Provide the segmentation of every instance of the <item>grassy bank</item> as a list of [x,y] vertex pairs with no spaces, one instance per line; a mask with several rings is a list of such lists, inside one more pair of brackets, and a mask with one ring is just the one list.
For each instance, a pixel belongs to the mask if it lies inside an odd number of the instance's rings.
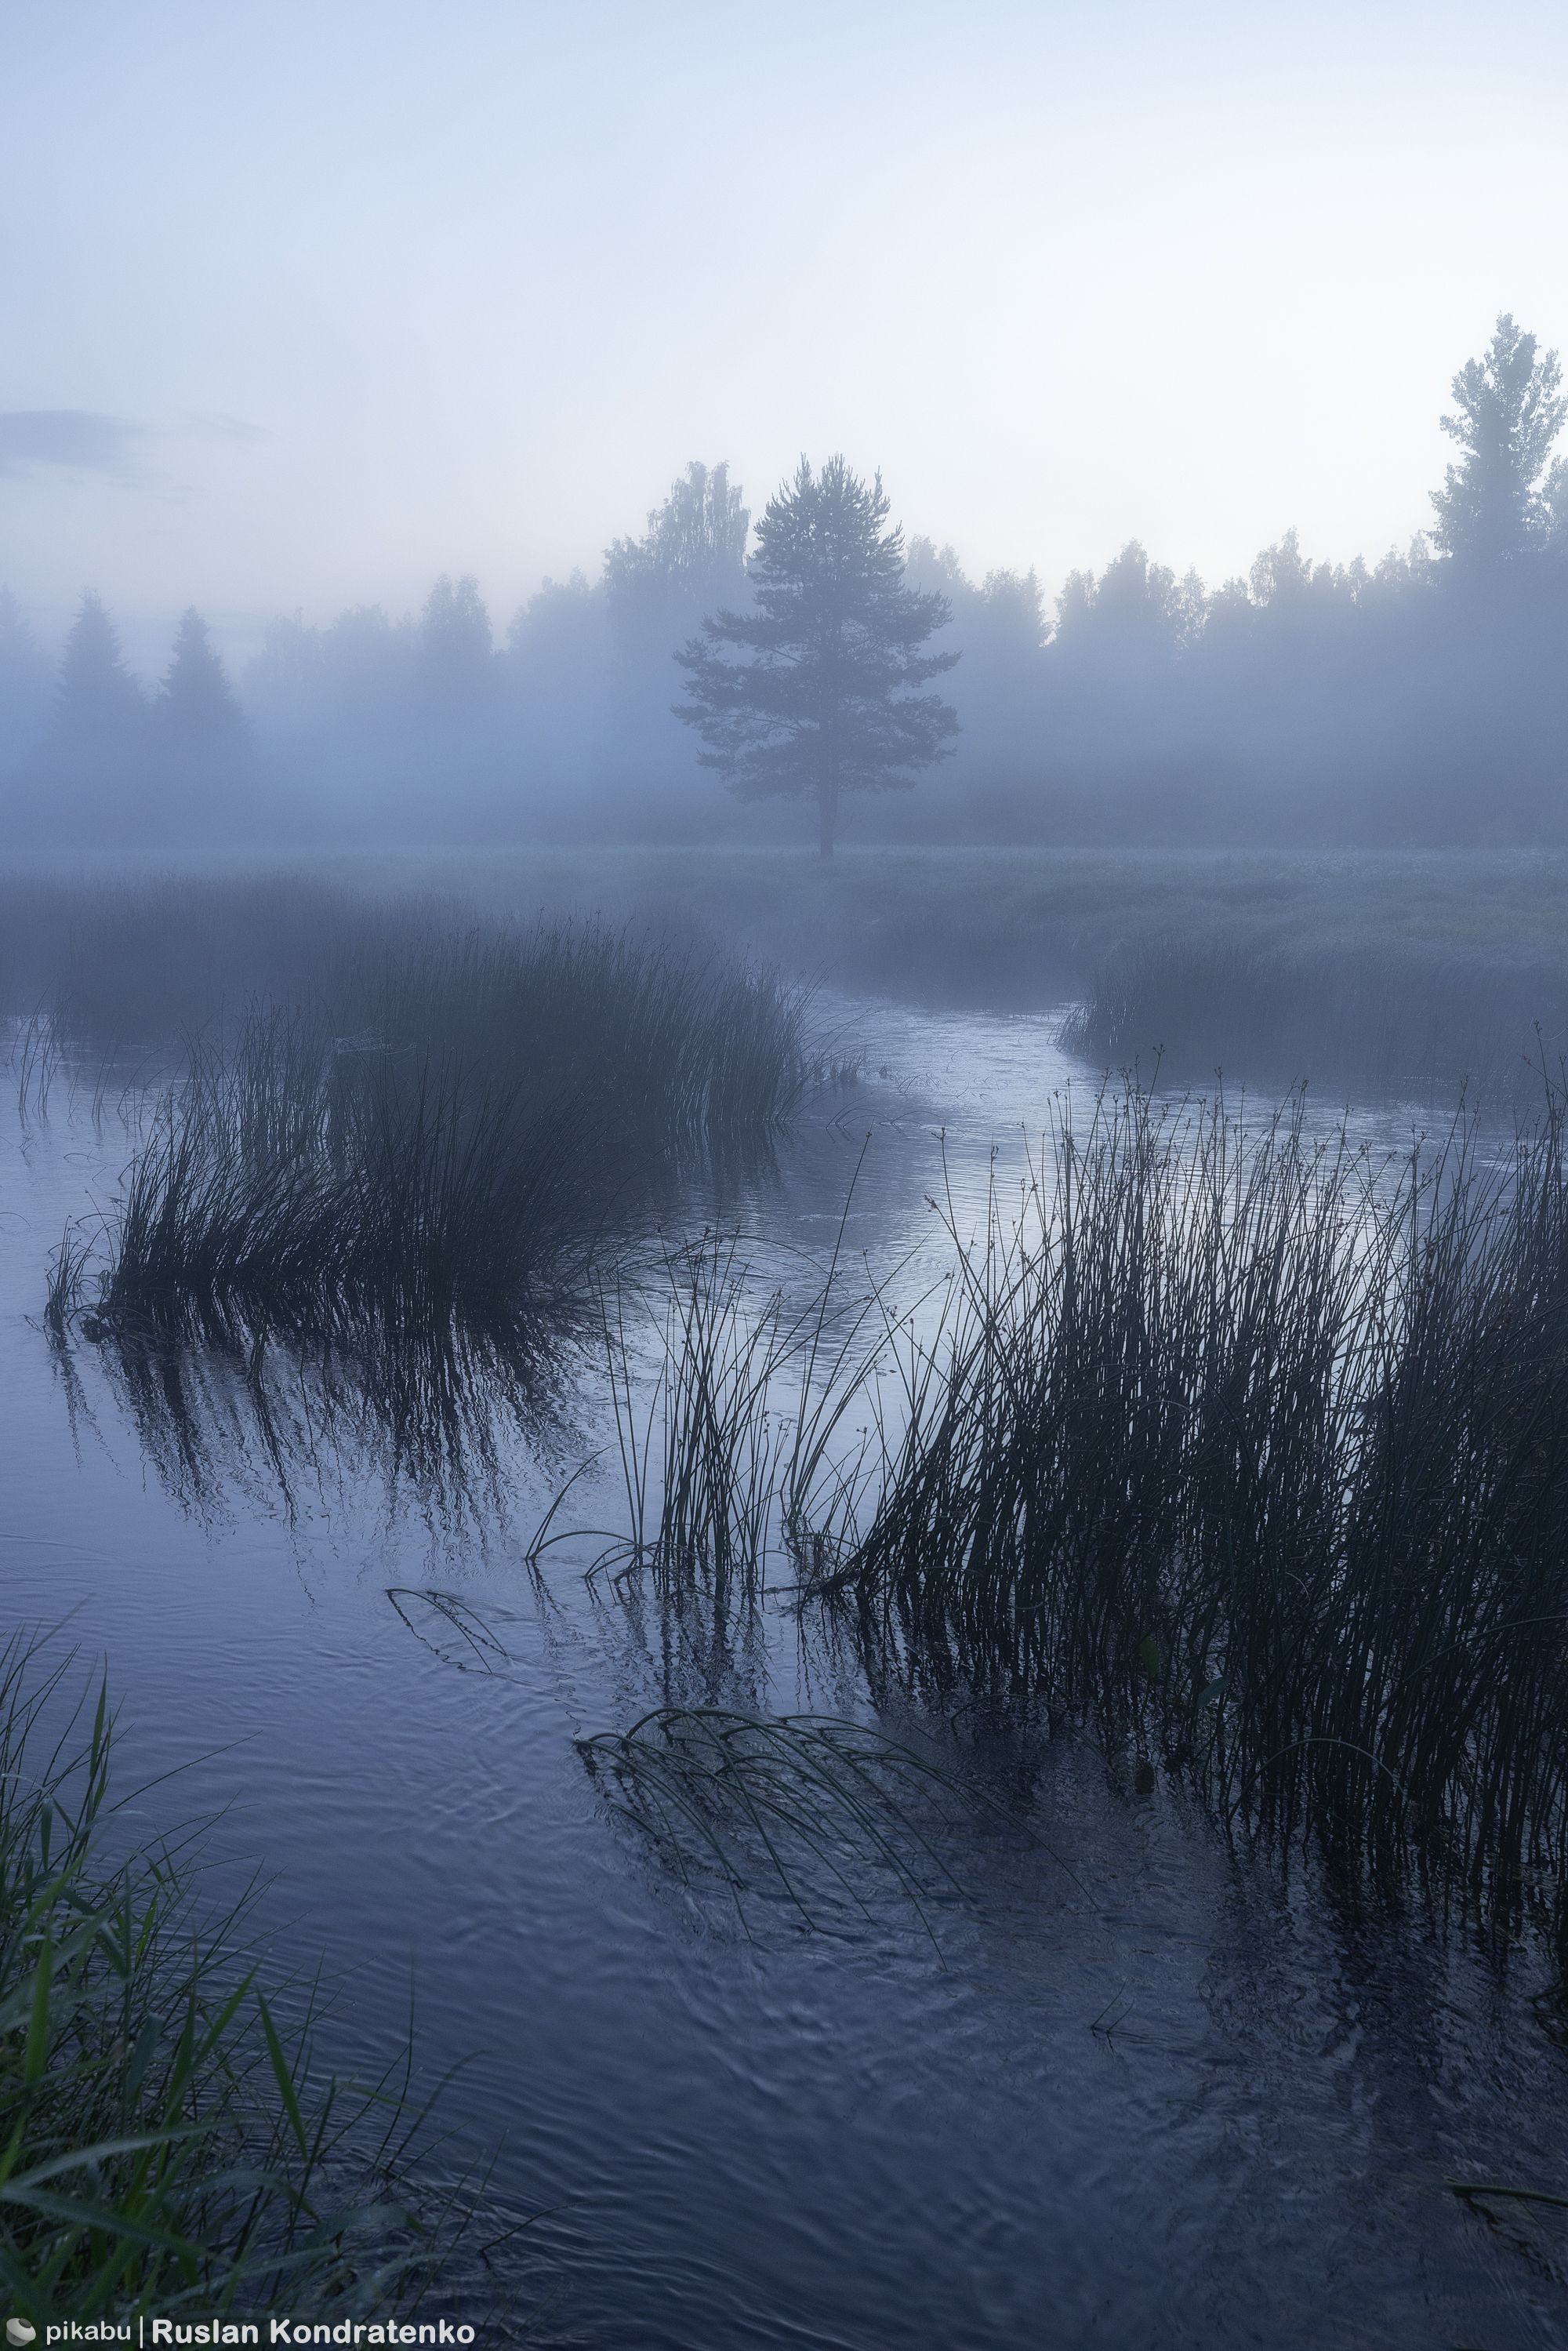
[[363,905],[425,899],[526,924],[570,913],[701,925],[713,937],[841,983],[949,1001],[1033,1008],[1081,989],[1116,949],[1159,938],[1229,938],[1286,949],[1404,950],[1523,965],[1558,959],[1568,931],[1568,854],[1535,852],[1359,852],[1333,855],[1014,849],[842,848],[830,864],[793,850],[605,848],[375,851],[224,869],[241,898],[200,902],[180,894],[192,878],[212,878],[210,863],[172,879],[165,861],[130,882],[120,860],[110,882],[13,871],[0,881],[0,996],[28,1009],[49,980],[66,932],[111,939],[132,925],[137,904],[157,905],[157,933],[147,966],[246,967],[245,983],[227,982],[231,1002],[273,984],[275,941],[291,969],[318,954],[321,926],[302,898],[281,895],[280,872]]
[[0,883],[0,1001],[26,1011],[52,987],[117,1034],[143,1036],[178,998],[183,1027],[319,965],[336,929],[384,950],[388,904],[419,895],[521,923],[577,914],[701,935],[795,975],[924,1002],[1012,1009],[1089,998],[1082,1049],[1105,1067],[1165,1048],[1169,1067],[1239,1077],[1396,1084],[1425,1076],[1443,1084],[1509,1064],[1536,1020],[1555,1033],[1568,1002],[1568,856],[1533,852],[1367,852],[1343,856],[846,848],[828,865],[795,851],[607,848],[601,851],[383,852],[306,861],[291,884],[260,872],[230,877],[228,900],[165,878],[89,887],[16,874]]
[[925,1002],[1032,1009],[1083,992],[1099,967],[1119,951],[1159,939],[1224,940],[1293,952],[1396,953],[1511,967],[1562,964],[1568,933],[1568,855],[1529,852],[1370,852],[1333,856],[977,849],[855,849],[841,850],[829,865],[794,852],[607,849],[598,852],[448,854],[333,862],[321,872],[346,884],[449,891],[496,911],[529,914],[541,907],[688,918],[792,972],[822,973],[836,985],[893,993]]
[[111,1721],[103,1694],[80,1738],[46,1742],[42,1721],[57,1701],[61,1678],[15,1636],[0,1654],[0,2264],[10,2312],[40,2329],[152,2314],[182,2321],[281,2312],[346,2318],[407,2316],[438,2278],[462,2229],[465,2199],[420,2198],[409,2186],[423,2117],[395,2074],[366,2088],[312,2073],[310,2015],[300,2028],[283,2028],[243,1952],[245,1913],[204,1917],[188,1894],[189,1848],[124,1846],[110,1792]]
[[1165,1079],[1204,1083],[1219,1072],[1287,1089],[1304,1076],[1370,1095],[1411,1091],[1452,1104],[1462,1090],[1514,1099],[1540,1096],[1545,1076],[1560,1077],[1568,1044],[1568,958],[1523,960],[1416,946],[1281,946],[1241,935],[1160,938],[1120,949],[1100,966],[1062,1027],[1062,1041],[1099,1068],[1159,1067]]

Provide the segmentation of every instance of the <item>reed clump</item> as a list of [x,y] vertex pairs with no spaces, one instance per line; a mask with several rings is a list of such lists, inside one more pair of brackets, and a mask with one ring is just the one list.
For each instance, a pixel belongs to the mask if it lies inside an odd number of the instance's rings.
[[508,1324],[556,1278],[582,1225],[580,1196],[571,1188],[581,1123],[566,1103],[526,1116],[516,1094],[465,1081],[460,1068],[368,1049],[347,1057],[307,1024],[264,1008],[246,1017],[229,1054],[195,1052],[183,1089],[166,1095],[128,1169],[99,1315],[124,1326],[199,1322],[211,1332],[274,1329],[346,1339],[383,1332],[410,1345],[439,1336],[457,1319]]
[[1505,1912],[1543,1907],[1568,1930],[1568,1195],[1561,1096],[1498,1152],[1468,1113],[1441,1144],[1380,1160],[1340,1133],[1314,1140],[1299,1093],[1270,1119],[1238,1117],[1222,1099],[1170,1103],[1133,1084],[1076,1121],[1070,1102],[1045,1137],[1010,1212],[994,1192],[984,1231],[968,1240],[947,1204],[955,1267],[940,1310],[883,1314],[878,1296],[784,1316],[776,1300],[748,1305],[737,1263],[712,1242],[671,1264],[662,1367],[637,1425],[625,1373],[617,1408],[632,1531],[605,1556],[622,1570],[647,1564],[666,1589],[758,1599],[769,1545],[788,1561],[799,1605],[821,1604],[857,1644],[872,1686],[934,1702],[982,1694],[1058,1727],[1093,1728],[1141,1794],[1176,1771],[1229,1823],[1314,1836],[1347,1861],[1430,1869]]
[[1521,1102],[1539,1088],[1540,1038],[1555,1056],[1568,1038],[1568,971],[1538,959],[1445,953],[1431,946],[1293,942],[1233,934],[1158,935],[1135,941],[1098,963],[1084,997],[1062,1023],[1062,1044],[1105,1069],[1159,1063],[1168,1075],[1204,1081],[1220,1069],[1229,1076],[1286,1081],[1322,1078],[1383,1090],[1437,1091],[1449,1099],[1463,1081]]
[[[571,924],[527,935],[480,929],[419,938],[322,1007],[256,1001],[230,1029],[199,1038],[144,1133],[127,1176],[99,1314],[124,1327],[195,1319],[208,1326],[430,1343],[454,1327],[509,1332],[578,1284],[596,1236],[685,1156],[763,1150],[814,1079],[800,998],[764,973],[633,933]],[[79,1268],[61,1257],[50,1304],[61,1316]]]
[[27,1645],[15,1637],[0,1654],[0,2273],[11,2314],[42,2329],[147,2314],[179,2318],[330,2311],[334,2319],[409,2314],[454,2253],[471,2200],[463,2189],[423,2202],[410,2191],[409,2168],[424,2118],[395,2076],[365,2087],[312,2077],[311,2026],[281,2029],[254,1973],[236,1958],[243,1913],[204,1921],[192,1908],[180,1850],[118,1852],[110,1781],[112,1723],[103,1693],[80,1746],[65,1740],[35,1771],[30,1759],[64,1669],[42,1675]]
[[1568,1206],[1561,1100],[1499,1160],[1484,1158],[1472,1120],[1429,1159],[1380,1167],[1347,1142],[1312,1143],[1299,1102],[1260,1129],[1230,1116],[1222,1100],[1174,1111],[1137,1089],[1101,1100],[1084,1134],[1067,1120],[1046,1140],[1013,1223],[994,1204],[984,1242],[960,1253],[953,1305],[938,1340],[905,1350],[902,1421],[888,1439],[876,1506],[852,1558],[813,1582],[816,1593],[851,1606],[867,1648],[916,1675],[1038,1694],[1060,1720],[1092,1716],[1139,1758],[1185,1770],[1228,1817],[1314,1830],[1343,1849],[1385,1862],[1414,1850],[1508,1901],[1542,1888],[1559,1907],[1568,1864]]

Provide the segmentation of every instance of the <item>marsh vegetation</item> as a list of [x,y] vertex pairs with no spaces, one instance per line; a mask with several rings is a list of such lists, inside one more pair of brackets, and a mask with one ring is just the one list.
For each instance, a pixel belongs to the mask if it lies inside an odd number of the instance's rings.
[[1458,953],[1426,946],[1281,946],[1260,937],[1220,933],[1204,936],[1156,935],[1113,953],[1101,964],[1062,1027],[1063,1044],[1101,1068],[1160,1067],[1170,1077],[1202,1080],[1222,1071],[1286,1084],[1306,1075],[1378,1094],[1401,1093],[1451,1100],[1461,1086],[1508,1101],[1540,1097],[1543,1063],[1559,1068],[1568,1045],[1568,968],[1560,962]]
[[[61,942],[54,980],[25,1029],[16,1056],[20,1111],[42,1116],[66,1045],[92,1071],[97,1114],[126,1050],[108,1015],[126,1013],[120,964],[141,970],[140,1043],[133,1048],[134,1138],[93,1316],[121,1330],[183,1326],[254,1347],[267,1330],[362,1344],[379,1334],[412,1347],[445,1343],[455,1327],[513,1348],[545,1310],[574,1295],[594,1246],[692,1159],[761,1153],[826,1065],[810,1052],[802,993],[735,957],[635,929],[568,921],[532,928],[442,922],[426,908],[370,908],[265,884],[260,891],[154,891]],[[57,1256],[48,1311],[57,1327],[81,1303],[89,1241],[68,1234]],[[162,927],[168,961],[154,992],[140,948]],[[188,1017],[204,1016],[168,1070],[168,1046]],[[229,914],[238,935],[219,945]]]
[[[873,1687],[978,1687],[1103,1729],[1137,1764],[1179,1771],[1226,1822],[1308,1827],[1371,1860],[1440,1860],[1489,1898],[1561,1881],[1568,1858],[1568,1715],[1560,1700],[1562,1562],[1568,1538],[1568,1237],[1561,1100],[1537,1037],[1539,1108],[1500,1158],[1466,1111],[1445,1141],[1398,1162],[1310,1130],[1300,1093],[1270,1120],[1213,1097],[1181,1105],[1134,1081],[1051,1124],[1010,1211],[996,1193],[982,1233],[951,1226],[943,1302],[911,1310],[877,1283],[849,1297],[836,1255],[820,1296],[758,1295],[737,1239],[629,1249],[628,1203],[684,1158],[764,1150],[816,1076],[800,996],[757,968],[608,925],[442,927],[423,910],[349,909],[293,1004],[255,994],[235,1019],[199,1032],[135,1139],[89,1332],[112,1334],[150,1431],[170,1397],[166,1343],[214,1342],[244,1372],[280,1472],[287,1435],[264,1366],[277,1341],[357,1363],[405,1459],[496,1461],[491,1402],[548,1409],[541,1332],[569,1325],[608,1385],[625,1493],[624,1531],[599,1530],[598,1568],[754,1606],[771,1579],[853,1622]],[[1113,1049],[1151,1006],[1222,996],[1276,1023],[1302,1000],[1301,961],[1235,938],[1224,949],[1149,948],[1079,1012],[1079,1029]],[[1408,988],[1380,1024],[1368,965],[1339,957],[1334,1004],[1371,1052],[1421,1004],[1450,1037],[1442,1000]],[[142,926],[183,906],[189,935],[164,980],[162,1019],[213,981],[189,941],[215,906],[194,890],[142,904]],[[51,1017],[85,1036],[107,983],[78,938],[59,967]],[[48,1312],[57,1332],[83,1313],[84,1255],[68,1236],[57,1255]],[[579,1528],[559,1504],[528,1550],[538,1568]],[[268,893],[233,900],[277,954]],[[240,919],[227,967],[263,976]],[[1499,1016],[1467,989],[1476,1036]]]
[[[769,1541],[787,1562],[800,1609],[826,1611],[855,1645],[870,1687],[942,1708],[980,1696],[1101,1740],[1131,1781],[1178,1774],[1229,1831],[1306,1837],[1359,1868],[1423,1871],[1506,1916],[1542,1907],[1561,1934],[1568,1865],[1568,1700],[1563,1669],[1568,1545],[1568,1197],[1559,1095],[1500,1158],[1487,1155],[1473,1119],[1401,1162],[1311,1136],[1300,1101],[1261,1123],[1213,1100],[1179,1105],[1134,1088],[1054,1124],[1011,1205],[1000,1193],[974,1235],[949,1212],[952,1267],[938,1309],[893,1314],[874,1297],[782,1320],[777,1299],[741,1310],[731,1266],[679,1268],[652,1427],[662,1424],[664,1480],[648,1501],[646,1453],[627,1458],[632,1530],[616,1564],[705,1582],[714,1595],[760,1593]],[[874,1344],[852,1342],[870,1315]]]
[[[1404,1155],[1328,1129],[1294,1093],[1277,1114],[1218,1094],[1182,1101],[1145,1078],[1082,1098],[1041,1087],[1049,1123],[1024,1166],[982,1149],[945,1195],[933,1137],[903,1137],[938,1205],[936,1229],[886,1228],[852,1185],[862,1111],[904,1118],[899,1095],[855,1096],[856,1132],[813,1162],[804,1239],[758,1241],[774,1195],[773,1141],[831,1071],[797,992],[668,927],[548,920],[524,930],[349,900],[169,890],[57,958],[54,993],[18,1020],[13,1068],[23,1154],[93,1140],[98,1162],[124,1143],[106,1225],[74,1219],[45,1306],[49,1358],[75,1419],[92,1443],[106,1384],[182,1514],[281,1518],[300,1551],[373,1520],[373,1579],[410,1651],[505,1693],[533,1635],[507,1623],[443,1563],[471,1539],[536,1610],[549,1645],[580,1619],[612,1656],[573,1737],[603,1806],[636,1829],[653,1897],[768,1950],[781,1925],[857,1937],[904,1936],[950,1963],[1001,1871],[1030,1880],[1058,1937],[1103,1907],[1092,1863],[1051,1822],[1063,1755],[1096,1777],[1105,1803],[1172,1814],[1270,1882],[1311,1855],[1315,1882],[1371,1905],[1424,1896],[1483,1926],[1494,1945],[1543,1928],[1540,1948],[1562,1953],[1568,1862],[1568,1200],[1562,1102],[1538,1065],[1536,1109],[1502,1129],[1468,1111]],[[159,928],[178,943],[158,989],[148,988],[133,1050],[113,1051],[114,958]],[[406,1504],[424,1553],[380,1565]],[[800,1645],[800,1680],[780,1698],[779,1643]],[[384,1510],[357,1477],[384,1460]],[[561,1887],[582,1871],[581,1835],[562,1862]]]
[[51,1730],[71,1660],[47,1665],[39,1646],[14,1635],[0,1653],[0,2263],[12,2312],[42,2329],[157,2315],[181,2319],[330,2311],[333,2320],[410,2314],[441,2277],[474,2215],[476,2181],[412,2182],[435,2147],[426,2105],[413,2091],[412,2056],[368,2085],[324,2074],[315,2058],[316,2003],[286,1983],[264,1989],[248,1946],[255,1930],[254,1899],[216,1910],[200,1901],[201,1845],[190,1831],[150,1842],[111,1786],[113,1725],[106,1694]]

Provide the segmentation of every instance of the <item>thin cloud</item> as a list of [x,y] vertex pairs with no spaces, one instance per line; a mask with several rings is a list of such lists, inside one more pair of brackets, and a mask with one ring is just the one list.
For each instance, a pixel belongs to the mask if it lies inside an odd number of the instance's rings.
[[183,429],[184,436],[242,444],[255,444],[271,437],[266,430],[244,419],[219,413],[204,413],[190,416]]
[[0,412],[0,475],[15,475],[39,467],[49,466],[75,472],[93,472],[123,476],[136,470],[133,446],[141,429],[115,417],[75,409]]

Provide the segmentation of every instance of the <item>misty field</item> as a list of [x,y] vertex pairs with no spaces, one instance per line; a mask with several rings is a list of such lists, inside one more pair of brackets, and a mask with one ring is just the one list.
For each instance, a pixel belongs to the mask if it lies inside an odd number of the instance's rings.
[[1465,1080],[1511,1094],[1541,1092],[1530,1063],[1554,1071],[1568,1040],[1568,857],[1538,852],[1237,856],[1071,851],[842,849],[830,869],[783,853],[615,852],[542,869],[564,897],[615,903],[623,894],[679,910],[779,963],[848,990],[893,994],[924,1004],[1017,1011],[1074,1004],[1066,1040],[1095,1068],[1161,1067],[1165,1077],[1206,1083],[1216,1072],[1282,1089],[1302,1079],[1363,1092],[1425,1089],[1451,1104]]
[[[831,865],[795,851],[626,847],[316,857],[298,868],[329,888],[428,900],[525,922],[575,914],[649,922],[670,935],[721,944],[832,988],[998,1011],[1077,1006],[1069,1040],[1093,1067],[1162,1066],[1166,1076],[1205,1083],[1215,1072],[1281,1089],[1301,1079],[1355,1092],[1426,1089],[1450,1104],[1465,1079],[1509,1093],[1539,1092],[1527,1061],[1555,1071],[1568,1031],[1568,855],[1539,850],[1228,856],[1128,852],[842,847]],[[46,989],[73,895],[63,883],[16,876],[0,887],[0,985],[12,1009],[27,1008]],[[320,926],[297,911],[264,951],[256,924],[277,925],[283,908],[268,867],[251,866],[247,916],[222,940],[194,932],[179,951],[187,971],[205,966],[210,998],[224,963],[255,981],[282,935],[297,967],[320,956]],[[158,983],[137,968],[137,989]]]
[[[1005,1008],[1030,1005],[1082,984],[1116,947],[1155,937],[1234,937],[1291,949],[1374,948],[1447,953],[1511,964],[1552,960],[1568,939],[1568,852],[1535,848],[1271,853],[1008,847],[841,846],[830,865],[800,849],[694,846],[509,847],[503,841],[482,851],[440,847],[333,852],[273,850],[246,857],[115,854],[110,862],[13,859],[0,883],[1,932],[11,964],[52,906],[63,916],[85,883],[145,887],[184,872],[256,882],[292,875],[379,898],[417,898],[520,920],[573,911],[658,920],[678,915],[763,950],[789,952],[845,987],[883,987]],[[277,935],[277,910],[256,906],[270,936]]]

